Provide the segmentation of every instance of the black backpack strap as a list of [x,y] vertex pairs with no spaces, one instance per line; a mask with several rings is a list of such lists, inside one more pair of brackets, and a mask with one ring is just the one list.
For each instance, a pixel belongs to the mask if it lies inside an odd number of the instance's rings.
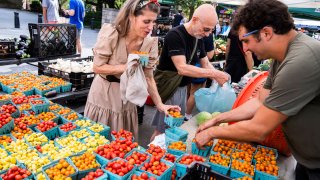
[[[187,64],[190,64],[193,58],[197,48],[198,40],[199,39],[195,38],[195,42],[192,53],[188,61],[187,60]],[[172,31],[176,31],[179,35],[181,39],[183,39],[183,35],[181,31],[176,28]]]

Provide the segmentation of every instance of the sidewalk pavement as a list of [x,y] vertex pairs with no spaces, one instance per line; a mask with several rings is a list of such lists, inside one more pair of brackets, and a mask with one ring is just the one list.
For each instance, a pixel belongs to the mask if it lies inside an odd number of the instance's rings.
[[[37,23],[38,21],[38,13],[35,13],[26,11],[11,9],[0,8],[0,39],[9,38],[13,38],[18,37],[23,34],[23,35],[27,35],[30,36],[30,34],[28,28],[28,23]],[[92,56],[92,46],[93,48],[96,41],[99,29],[93,30],[92,30],[88,28],[84,28],[81,39],[82,41],[82,57]],[[20,28],[14,28],[14,12],[18,12],[19,14],[20,24]],[[61,18],[62,22],[68,22],[63,18]]]

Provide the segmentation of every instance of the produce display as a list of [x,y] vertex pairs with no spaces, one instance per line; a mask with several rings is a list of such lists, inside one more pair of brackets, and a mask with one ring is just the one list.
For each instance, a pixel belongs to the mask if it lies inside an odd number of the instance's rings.
[[35,157],[31,159],[24,161],[25,166],[26,164],[27,169],[28,169],[33,173],[40,173],[42,171],[42,167],[51,163],[51,159],[50,161],[49,157],[45,156],[43,157]]
[[[31,99],[37,98],[41,98],[43,96],[39,95],[30,95],[26,97],[30,100]],[[48,81],[52,80],[54,79],[48,79]],[[48,76],[48,78],[49,78],[49,77]]]
[[15,153],[20,151],[24,151],[28,149],[29,147],[24,140],[18,140],[14,141],[9,144],[3,144],[3,146],[5,149],[6,150],[11,153]]
[[9,123],[12,119],[11,115],[8,113],[2,113],[1,111],[0,116],[0,128]]
[[20,96],[12,98],[12,102],[16,104],[21,104],[30,102],[29,101],[29,100],[26,96],[22,95],[24,96]]
[[164,159],[170,162],[174,163],[176,161],[176,157],[173,155],[169,153],[167,153],[166,155],[165,153]]
[[160,159],[154,156],[151,157],[149,162],[145,163],[144,164],[141,168],[141,170],[149,172],[155,175],[160,176],[168,169],[169,169],[169,166],[165,163],[160,161]]
[[87,175],[83,178],[80,179],[82,180],[93,180],[102,176],[103,176],[104,172],[102,171],[104,170],[98,169],[94,172],[89,172],[88,175]]
[[[17,97],[24,96],[24,93],[19,91],[15,91],[11,93],[11,97],[14,97],[12,98]],[[1,79],[0,81],[1,83]]]
[[90,136],[84,139],[83,142],[85,146],[86,146],[88,150],[94,150],[98,147],[102,145],[110,143],[109,142],[109,140],[108,140],[103,136],[96,133],[96,134],[93,135],[95,136]]
[[238,178],[235,180],[253,180],[253,178],[248,176],[243,176],[245,177]]
[[[36,124],[40,123],[40,119],[37,117],[33,115],[27,115],[29,116],[25,116],[17,118],[14,121],[15,125],[17,125],[21,128],[22,125],[23,127],[32,125],[36,125]],[[26,125],[24,126],[23,125],[24,125]]]
[[144,172],[139,175],[135,175],[137,174],[132,175],[131,180],[156,180],[156,178],[152,176],[148,177],[150,176],[146,173]]
[[116,174],[120,176],[123,176],[130,172],[134,167],[134,165],[131,165],[126,161],[122,159],[117,159],[114,161],[112,161],[108,163],[107,164],[105,168],[108,171],[114,174]]
[[75,129],[76,128],[76,124],[75,126],[72,122],[67,122],[69,123],[63,124],[64,125],[60,126],[60,129],[64,131],[64,132],[68,132]]
[[13,167],[9,170],[9,171],[2,175],[1,176],[2,179],[5,180],[10,180],[14,179],[17,180],[21,180],[26,178],[31,175],[31,172],[23,168],[17,167],[19,166],[15,166]]
[[168,147],[169,149],[173,149],[182,151],[186,151],[186,143],[185,145],[182,141],[179,141],[171,143]]
[[236,151],[232,153],[231,156],[233,159],[241,160],[246,161],[246,162],[251,163],[252,157],[253,155],[245,151]]
[[152,144],[151,144],[147,150],[147,152],[153,156],[154,156],[159,159],[161,159],[164,155],[166,152],[167,151],[163,149],[159,146],[156,146]]
[[20,38],[0,39],[0,54],[2,57],[3,58],[18,58],[16,59],[30,58],[29,46],[30,42],[31,42],[29,37],[25,35],[20,35]]
[[48,131],[49,130],[57,126],[57,124],[55,122],[51,121],[45,121],[40,123],[35,127],[38,127],[36,128],[42,132]]
[[197,114],[196,119],[197,123],[199,126],[207,121],[212,119],[219,114],[221,113],[219,112],[214,112],[211,114],[208,112],[202,111],[204,112],[199,112],[201,113]]
[[4,149],[0,148],[0,156],[4,158],[5,158],[9,155],[8,154]]
[[57,114],[56,116],[53,112],[43,112],[39,114],[38,117],[40,120],[45,121],[50,121],[56,118],[57,118]]
[[7,154],[4,156],[0,156],[3,157],[0,162],[0,171],[3,171],[8,169],[11,168],[16,165],[16,159],[14,157],[10,156],[6,156]]
[[26,141],[32,145],[33,146],[35,146],[43,144],[48,142],[48,139],[44,134],[40,133],[34,133],[24,136]]
[[184,116],[179,112],[181,111],[177,111],[171,110],[167,113],[170,113],[168,114],[175,118],[180,118]]
[[97,154],[105,158],[110,160],[115,158],[117,157],[124,158],[125,155],[133,149],[139,146],[137,142],[133,142],[130,140],[125,139],[123,140],[118,139],[114,141],[113,141],[109,144],[107,144],[103,146],[99,146],[95,151]]
[[64,116],[64,118],[70,121],[71,121],[75,120],[79,118],[78,114],[75,112],[71,113],[70,113]]
[[30,103],[23,103],[25,104],[18,105],[18,109],[21,111],[26,110],[30,110],[32,107]]
[[[31,104],[36,105],[42,104],[46,103],[42,100],[31,100],[31,102],[30,100]],[[49,90],[47,89],[41,89],[44,90]]]
[[228,167],[230,163],[231,159],[230,157],[221,155],[222,154],[218,153],[216,154],[210,155],[209,160],[212,164],[213,163],[217,164]]
[[86,129],[82,129],[80,130],[76,130],[71,132],[70,134],[75,137],[79,139],[81,139],[87,137],[91,135],[89,131]]
[[55,146],[54,147],[53,141],[50,141],[50,142],[41,146],[42,145],[39,145],[35,146],[37,150],[41,153],[45,155],[52,154],[52,152],[57,152],[59,148]]
[[4,135],[2,136],[0,136],[0,145],[5,144],[11,143],[13,140],[10,136]]
[[15,113],[17,110],[17,108],[11,104],[6,104],[8,105],[2,105],[0,109],[2,111],[0,112],[11,114]]
[[31,134],[33,131],[24,124],[22,123],[18,124],[19,125],[15,124],[14,128],[11,132],[12,136],[13,136],[17,139],[21,139],[27,134]]
[[134,165],[140,165],[148,159],[148,155],[145,153],[141,153],[137,151],[133,151],[131,155],[127,157],[126,156],[126,160],[127,160],[129,164]]
[[[60,93],[60,90],[62,90],[62,85],[69,83],[60,78],[44,76],[40,76],[27,72],[22,72],[18,73],[6,75],[3,75],[0,80],[1,87],[3,91],[11,95],[10,99],[13,103],[17,104],[22,104],[30,102],[29,100],[46,95],[50,95],[49,91],[55,91],[55,93]],[[32,101],[37,104],[39,104],[35,101]]]
[[11,96],[7,94],[3,94],[5,95],[0,95],[0,102],[3,101],[1,102],[6,101],[11,99]]
[[267,161],[263,161],[265,162],[260,162],[256,164],[256,170],[259,171],[266,172],[264,173],[270,174],[274,176],[278,176],[279,167],[278,166]]
[[215,46],[214,44],[215,49],[214,54],[214,59],[217,60],[221,60],[225,59],[226,48],[226,44],[227,44],[226,40],[222,39],[223,38],[219,38],[214,41]]
[[[279,168],[277,164],[277,151],[271,148],[244,143],[219,139],[215,142],[211,141],[205,146],[209,147],[209,155],[188,154],[186,151],[191,144],[186,143],[187,134],[176,127],[173,128],[171,141],[166,146],[167,150],[152,144],[145,150],[136,143],[132,133],[123,129],[105,134],[108,127],[81,116],[69,108],[51,102],[46,111],[42,112],[29,110],[35,105],[40,106],[50,101],[39,95],[27,95],[17,90],[8,95],[0,95],[0,99],[5,102],[0,105],[0,176],[4,179],[23,179],[29,177],[36,179],[97,179],[105,175],[109,177],[125,177],[125,179],[157,179],[162,176],[166,179],[176,179],[177,176],[181,177],[181,170],[177,166],[188,167],[195,161],[207,164],[214,170],[213,165],[219,165],[227,169],[227,175],[231,177],[233,170],[244,174],[240,177],[233,177],[237,179],[252,179],[256,176],[264,176],[268,175],[277,178],[279,174]],[[0,81],[2,87],[19,81],[15,77],[21,76],[40,84],[48,81],[49,77],[36,76],[26,73],[6,75]],[[213,114],[202,112],[199,122],[201,124],[218,113]],[[175,118],[183,117],[180,113],[171,111],[170,115]],[[50,140],[49,136],[52,131],[59,132],[58,136]],[[12,115],[19,110],[21,115],[16,118]],[[181,154],[177,155],[171,150],[181,151]],[[47,83],[38,88],[47,88]],[[56,81],[51,81],[53,88]],[[8,128],[7,133],[1,130]],[[25,83],[25,87],[30,85]],[[14,88],[18,86],[10,86]]]
[[237,170],[238,170],[245,173],[251,175],[249,176],[254,176],[254,165],[252,165],[249,163],[245,161],[244,162],[237,160],[232,160],[231,168]]
[[72,110],[69,108],[60,108],[62,109],[58,110],[57,114],[61,115],[65,115],[71,112]]
[[50,111],[56,111],[61,109],[61,106],[57,104],[53,104],[55,105],[51,105],[49,108]]
[[116,138],[114,139],[123,139],[121,138],[130,140],[134,137],[133,136],[132,132],[130,132],[122,129],[120,130],[118,131],[120,132],[112,131],[111,130],[111,134]]
[[51,180],[52,179],[59,179],[71,180],[71,177],[68,177],[71,175],[75,173],[76,173],[76,171],[74,167],[68,163],[65,159],[61,159],[56,165],[52,167],[45,170],[45,172]]
[[75,123],[77,126],[82,127],[87,127],[92,126],[93,122],[90,120],[76,120]]
[[205,162],[205,158],[197,155],[183,155],[179,162],[178,163],[186,165],[190,165],[192,162],[196,161],[201,162]]
[[98,168],[99,166],[98,162],[97,162],[94,154],[90,153],[84,153],[84,154],[77,156],[72,157],[71,159],[75,166],[81,171],[90,169],[94,168]]
[[103,129],[104,131],[104,127],[100,124],[95,124],[91,126],[88,128],[92,131],[96,132],[97,133],[102,131]]
[[87,61],[83,60],[80,62],[68,60],[64,60],[60,58],[58,58],[56,63],[49,65],[49,67],[55,69],[66,72],[70,73],[71,72],[80,72],[89,73],[93,72],[93,61]]

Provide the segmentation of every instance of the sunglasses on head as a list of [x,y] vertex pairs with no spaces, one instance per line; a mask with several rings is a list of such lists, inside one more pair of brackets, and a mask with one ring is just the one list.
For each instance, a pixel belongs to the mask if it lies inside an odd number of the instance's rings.
[[138,6],[139,8],[143,8],[143,7],[147,6],[147,5],[152,3],[158,6],[159,7],[160,7],[160,3],[159,5],[158,0],[140,0]]
[[259,29],[255,30],[254,30],[247,33],[242,36],[245,37],[249,36],[253,34],[255,34],[261,30]]

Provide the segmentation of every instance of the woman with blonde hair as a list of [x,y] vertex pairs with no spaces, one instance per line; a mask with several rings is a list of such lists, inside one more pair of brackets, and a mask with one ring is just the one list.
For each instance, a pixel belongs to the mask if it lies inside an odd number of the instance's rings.
[[127,0],[120,10],[115,20],[114,24],[104,24],[99,33],[95,47],[93,48],[94,56],[94,64],[93,69],[96,75],[90,89],[85,109],[85,116],[93,120],[110,126],[112,130],[124,129],[132,132],[136,139],[138,138],[138,119],[136,105],[129,102],[123,105],[120,95],[120,75],[126,70],[128,58],[128,54],[138,51],[148,53],[149,57],[148,64],[143,67],[146,80],[148,87],[148,92],[155,104],[158,110],[167,113],[167,110],[173,108],[180,108],[176,106],[164,105],[161,100],[153,76],[153,69],[156,63],[158,56],[158,39],[147,35],[152,31],[159,11],[159,3],[155,0],[146,1],[142,0]]

